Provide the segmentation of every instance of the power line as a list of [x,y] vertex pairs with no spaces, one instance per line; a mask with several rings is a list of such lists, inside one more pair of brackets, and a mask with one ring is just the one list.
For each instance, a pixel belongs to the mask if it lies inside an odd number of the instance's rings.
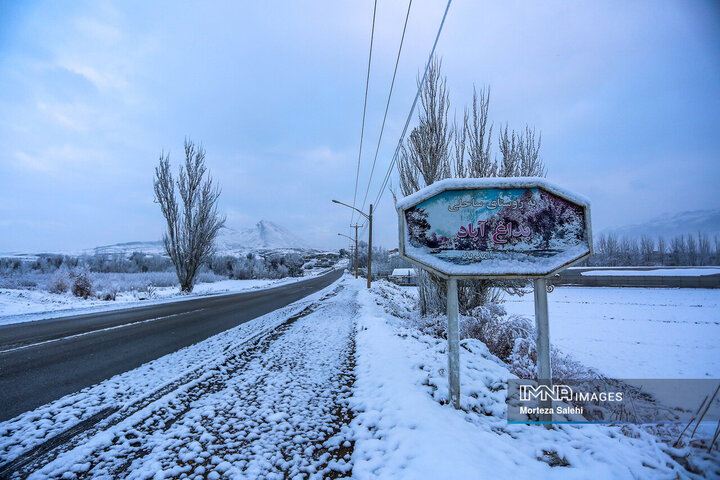
[[383,182],[374,202],[374,208],[377,209],[377,206],[384,192],[397,159],[402,143],[422,89],[429,68],[441,33],[451,4],[452,0],[448,0],[448,2],[441,22],[424,72],[411,108],[405,123],[403,130],[384,178]]
[[[353,208],[356,206],[357,191],[362,150],[366,112],[369,83],[369,79],[373,47],[377,0],[375,0],[374,4],[372,24],[370,48],[367,71],[364,101],[360,141],[359,152],[357,164],[355,187],[353,202]],[[355,213],[353,209],[351,215],[351,225],[353,222]]]
[[398,51],[390,88],[387,101],[379,137],[377,144],[370,175],[368,182],[361,209],[364,210],[373,176],[383,135],[390,103],[395,81],[404,40],[407,26],[412,3],[412,0],[409,1],[409,2],[403,29],[400,43]]

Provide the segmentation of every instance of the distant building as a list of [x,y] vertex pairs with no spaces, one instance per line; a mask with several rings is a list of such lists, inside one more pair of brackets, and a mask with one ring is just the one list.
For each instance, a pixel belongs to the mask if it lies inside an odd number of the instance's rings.
[[392,282],[398,285],[411,286],[417,285],[417,279],[414,268],[396,268],[388,278]]

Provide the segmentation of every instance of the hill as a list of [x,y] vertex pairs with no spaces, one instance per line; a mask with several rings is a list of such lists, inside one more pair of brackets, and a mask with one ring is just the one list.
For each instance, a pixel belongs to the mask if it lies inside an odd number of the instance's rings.
[[712,238],[716,235],[720,235],[720,209],[712,209],[708,210],[697,210],[659,216],[643,223],[605,229],[600,234],[612,234],[619,237],[639,238],[644,234],[649,235],[654,238],[663,237],[667,239],[681,235],[704,233]]

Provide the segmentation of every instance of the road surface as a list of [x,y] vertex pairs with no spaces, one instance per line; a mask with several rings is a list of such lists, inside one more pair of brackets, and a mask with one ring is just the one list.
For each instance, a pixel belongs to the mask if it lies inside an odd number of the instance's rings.
[[295,283],[258,291],[200,298],[103,313],[91,314],[0,326],[0,421],[4,421],[42,405],[126,371],[294,302],[331,284],[343,275],[339,269],[323,275]]

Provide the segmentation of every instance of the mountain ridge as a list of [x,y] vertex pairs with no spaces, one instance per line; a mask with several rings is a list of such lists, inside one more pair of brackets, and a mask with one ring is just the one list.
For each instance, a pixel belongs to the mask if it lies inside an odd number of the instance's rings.
[[298,235],[275,223],[267,220],[260,220],[253,226],[241,230],[237,230],[231,227],[226,227],[222,229],[217,240],[217,244],[218,250],[226,250],[281,249],[285,248],[294,249],[314,249],[309,244]]
[[707,234],[711,238],[720,234],[720,208],[714,209],[696,210],[660,215],[645,222],[604,229],[601,234],[611,234],[619,237],[638,238],[645,234],[655,238],[662,237],[668,239],[680,235],[692,234],[696,235],[700,232]]

